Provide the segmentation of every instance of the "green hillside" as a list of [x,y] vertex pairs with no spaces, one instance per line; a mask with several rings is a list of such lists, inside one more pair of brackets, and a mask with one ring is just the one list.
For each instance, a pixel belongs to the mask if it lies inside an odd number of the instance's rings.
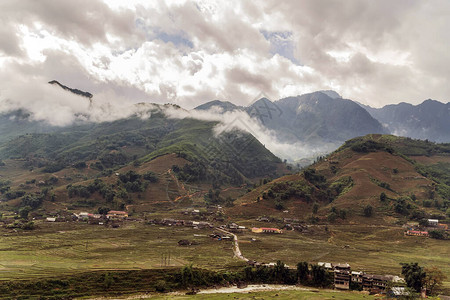
[[230,213],[257,216],[263,214],[280,217],[289,215],[310,222],[362,222],[366,223],[395,222],[400,219],[419,221],[424,218],[431,217],[442,219],[448,218],[450,202],[450,144],[440,144],[389,135],[368,135],[347,141],[343,146],[326,157],[320,157],[314,164],[297,174],[281,177],[258,187],[236,201],[241,206],[230,209]]
[[[228,132],[217,136],[212,131],[217,122],[209,122],[192,119],[169,119],[157,108],[151,111],[151,117],[146,119],[135,117],[97,124],[87,124],[62,128],[60,132],[24,134],[0,145],[0,157],[3,166],[0,166],[0,189],[3,209],[18,211],[25,206],[46,211],[53,209],[82,209],[95,210],[102,206],[118,209],[132,207],[137,211],[150,210],[149,203],[153,205],[172,204],[177,199],[193,201],[201,201],[204,206],[203,196],[210,188],[217,191],[234,186],[244,190],[253,179],[259,177],[278,177],[279,167],[282,162],[250,134],[237,131]],[[232,193],[215,197],[214,203],[224,202],[226,197],[236,196]],[[126,175],[130,178],[114,178],[117,173]]]

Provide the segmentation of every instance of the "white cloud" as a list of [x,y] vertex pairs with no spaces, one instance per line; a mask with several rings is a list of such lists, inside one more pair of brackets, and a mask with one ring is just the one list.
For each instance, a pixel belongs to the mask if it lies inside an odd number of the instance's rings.
[[[51,0],[0,1],[0,111],[23,107],[33,111],[35,119],[45,119],[52,113],[52,124],[63,125],[87,116],[91,121],[119,118],[133,113],[130,104],[143,101],[162,103],[173,102],[189,109],[212,99],[226,100],[246,106],[262,91],[273,100],[323,89],[334,89],[344,97],[375,106],[406,101],[416,104],[428,98],[447,101],[450,93],[450,54],[448,47],[450,20],[448,14],[450,3],[446,0],[427,1],[411,0],[389,1],[356,0],[336,1],[321,0],[283,1],[268,0],[257,4],[250,1],[147,1],[143,0],[117,1],[83,0],[70,2]],[[95,95],[97,107],[91,111],[80,99],[48,86],[47,82],[54,79],[75,88],[89,91]],[[273,143],[274,151],[280,153],[291,146]],[[271,144],[271,134],[265,131],[260,140]],[[252,122],[256,133],[260,131]]]
[[71,3],[51,0],[39,1],[24,0],[19,2],[5,2],[0,5],[1,28],[0,33],[0,60],[29,65],[27,72],[35,77],[46,73],[46,79],[60,79],[61,72],[41,69],[53,59],[49,53],[60,52],[69,60],[77,62],[77,68],[65,70],[69,85],[77,85],[81,82],[90,87],[92,92],[99,93],[104,89],[117,91],[123,87],[138,101],[174,102],[190,108],[202,102],[216,98],[240,104],[250,101],[260,90],[276,98],[323,89],[335,89],[345,97],[376,106],[401,101],[419,102],[430,97],[446,102],[450,89],[446,81],[450,74],[450,57],[448,46],[450,20],[445,13],[450,8],[450,4],[444,0],[431,3],[416,0],[382,1],[357,0],[339,1],[309,0],[301,1],[266,1],[256,5],[247,1],[172,1],[167,3],[158,1],[86,1]]

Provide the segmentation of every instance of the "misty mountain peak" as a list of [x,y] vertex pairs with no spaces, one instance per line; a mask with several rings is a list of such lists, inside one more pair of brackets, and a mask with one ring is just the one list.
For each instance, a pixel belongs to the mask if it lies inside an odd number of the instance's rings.
[[234,110],[241,109],[241,107],[234,104],[228,101],[213,100],[208,102],[207,102],[198,106],[193,109],[196,110],[208,110],[214,107],[218,107],[218,108],[222,109],[222,112],[232,111]]
[[331,90],[320,90],[322,91],[318,91],[320,92],[327,95],[329,97],[335,99],[342,99],[342,96],[335,91]]

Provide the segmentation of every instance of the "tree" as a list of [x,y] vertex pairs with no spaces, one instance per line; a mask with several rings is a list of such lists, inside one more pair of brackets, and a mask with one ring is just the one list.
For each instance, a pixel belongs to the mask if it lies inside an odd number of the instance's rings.
[[436,239],[445,239],[445,235],[443,231],[437,230],[431,230],[429,233],[430,237]]
[[276,282],[281,283],[285,283],[287,279],[288,275],[288,270],[285,265],[282,261],[278,260],[275,265],[273,269],[274,271],[274,275]]
[[99,207],[97,211],[98,211],[98,213],[102,215],[106,215],[110,210],[110,208],[106,207]]
[[383,201],[384,202],[387,198],[386,194],[383,192],[380,194],[380,201]]
[[435,266],[433,266],[429,268],[425,268],[426,275],[425,278],[424,283],[428,294],[431,295],[442,285],[443,281],[447,278],[440,269]]
[[104,277],[104,282],[103,282],[105,289],[109,289],[111,286],[112,285],[113,285],[115,280],[114,279],[113,275],[109,274],[111,273],[106,273]]
[[314,203],[313,206],[312,210],[315,215],[318,211],[319,205],[318,203]]
[[367,217],[371,217],[373,213],[373,208],[372,206],[368,204],[368,205],[365,206],[363,212],[364,212],[364,216]]
[[26,206],[24,207],[19,210],[19,214],[22,219],[28,219],[28,216],[29,212],[33,209],[29,206]]
[[325,268],[322,266],[311,264],[311,269],[312,281],[315,286],[322,286],[324,287],[329,285],[330,283],[329,277]]
[[297,265],[297,276],[299,281],[302,282],[306,281],[309,273],[308,264],[307,262],[299,262]]
[[408,287],[413,288],[416,292],[420,293],[425,280],[426,274],[422,267],[419,266],[418,263],[402,263],[402,274],[404,277]]

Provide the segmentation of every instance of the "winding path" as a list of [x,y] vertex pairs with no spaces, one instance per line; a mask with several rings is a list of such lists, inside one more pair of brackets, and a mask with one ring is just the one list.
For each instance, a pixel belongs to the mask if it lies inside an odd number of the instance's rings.
[[233,236],[233,250],[235,257],[244,261],[248,263],[249,259],[245,258],[242,254],[240,250],[238,242],[238,238],[236,234],[230,232],[220,228],[217,228],[217,230]]

